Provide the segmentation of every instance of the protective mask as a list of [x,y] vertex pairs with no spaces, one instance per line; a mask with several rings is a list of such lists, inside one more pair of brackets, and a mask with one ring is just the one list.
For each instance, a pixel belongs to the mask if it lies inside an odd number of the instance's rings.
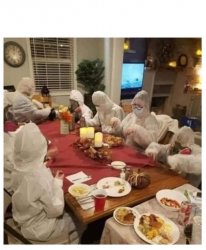
[[143,112],[143,108],[135,108],[133,111],[137,117],[141,116]]

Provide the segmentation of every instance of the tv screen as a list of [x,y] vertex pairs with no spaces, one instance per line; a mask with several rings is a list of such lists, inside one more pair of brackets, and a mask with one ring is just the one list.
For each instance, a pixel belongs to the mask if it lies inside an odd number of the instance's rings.
[[129,98],[133,98],[136,93],[141,90],[143,85],[144,67],[144,63],[123,63],[122,71],[121,90],[121,97],[122,99]]

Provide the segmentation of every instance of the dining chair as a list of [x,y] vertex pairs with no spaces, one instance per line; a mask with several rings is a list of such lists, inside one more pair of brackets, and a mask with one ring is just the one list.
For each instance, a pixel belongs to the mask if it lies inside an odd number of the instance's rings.
[[11,213],[10,212],[9,213],[12,202],[12,198],[10,194],[4,189],[4,244],[71,244],[70,236],[73,232],[71,232],[69,233],[71,234],[66,237],[65,235],[62,235],[56,238],[52,239],[48,241],[43,241],[45,242],[39,241],[29,240],[24,237],[21,232],[20,228],[16,222],[14,220]]

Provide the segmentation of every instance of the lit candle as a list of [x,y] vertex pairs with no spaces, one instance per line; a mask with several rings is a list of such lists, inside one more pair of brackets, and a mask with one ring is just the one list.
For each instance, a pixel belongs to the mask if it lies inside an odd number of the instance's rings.
[[93,139],[94,137],[94,127],[87,127],[87,138]]
[[97,132],[96,134],[95,132],[94,146],[97,147],[102,147],[103,138],[103,134],[101,132]]
[[87,138],[87,128],[85,127],[81,128],[80,129],[80,138]]

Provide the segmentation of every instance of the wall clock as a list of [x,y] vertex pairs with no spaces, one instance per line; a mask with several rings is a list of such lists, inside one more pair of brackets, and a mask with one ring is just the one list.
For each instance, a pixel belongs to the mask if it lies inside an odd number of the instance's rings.
[[22,65],[25,61],[25,52],[23,48],[17,43],[12,41],[9,41],[4,44],[4,59],[7,64],[13,67],[18,67]]
[[178,59],[178,66],[185,67],[186,67],[188,63],[188,59],[186,55],[185,54],[181,54]]

